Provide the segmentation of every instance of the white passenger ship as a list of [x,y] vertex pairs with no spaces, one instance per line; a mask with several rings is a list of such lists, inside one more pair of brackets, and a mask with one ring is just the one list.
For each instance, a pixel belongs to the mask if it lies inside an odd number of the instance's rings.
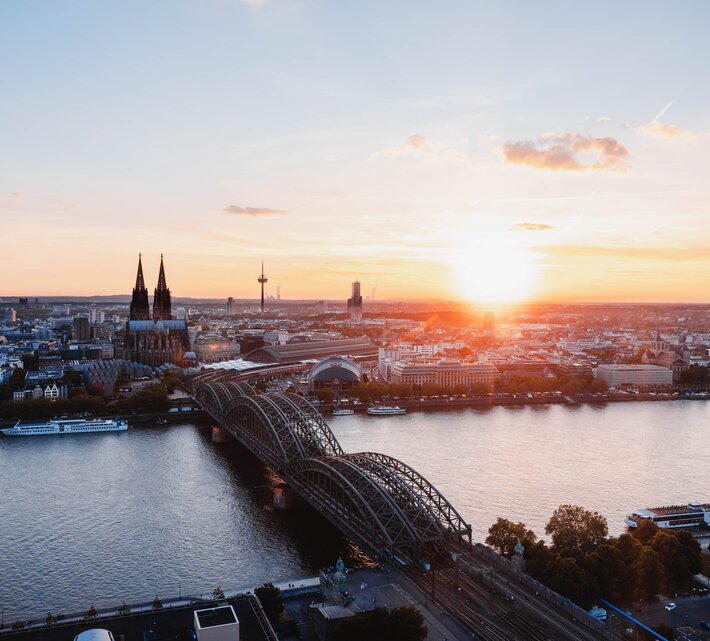
[[401,415],[406,414],[406,410],[397,406],[392,407],[388,406],[372,406],[367,408],[367,414],[375,416],[382,416]]
[[354,412],[355,413],[353,409],[333,409],[332,411],[332,415],[335,416],[339,416],[354,415]]
[[710,526],[710,503],[691,502],[685,505],[677,505],[637,510],[625,517],[624,522],[631,528],[636,528],[643,520],[650,520],[660,528],[670,529],[703,526]]
[[128,425],[127,421],[119,419],[97,419],[93,420],[75,419],[67,420],[51,420],[44,423],[32,423],[22,424],[19,422],[13,427],[0,430],[5,436],[24,436],[65,434],[99,432],[120,431],[124,431],[128,429]]

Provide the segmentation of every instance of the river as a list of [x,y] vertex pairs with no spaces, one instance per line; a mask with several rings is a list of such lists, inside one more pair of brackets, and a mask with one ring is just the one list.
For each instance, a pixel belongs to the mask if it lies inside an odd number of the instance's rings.
[[[0,439],[0,606],[8,623],[16,618],[105,606],[167,596],[208,594],[217,586],[227,589],[314,574],[321,565],[333,562],[339,553],[353,554],[346,541],[312,511],[274,512],[271,507],[271,474],[237,444],[212,445],[209,432],[188,424],[169,427],[136,428],[124,433]],[[629,403],[604,405],[503,407],[411,414],[384,418],[356,415],[329,419],[330,425],[346,451],[380,451],[407,462],[434,483],[473,526],[474,538],[481,540],[497,515],[525,522],[541,536],[550,513],[561,503],[578,504],[606,515],[612,534],[623,531],[623,516],[634,508],[710,499],[708,476],[710,452],[710,404],[696,400],[661,403]]]

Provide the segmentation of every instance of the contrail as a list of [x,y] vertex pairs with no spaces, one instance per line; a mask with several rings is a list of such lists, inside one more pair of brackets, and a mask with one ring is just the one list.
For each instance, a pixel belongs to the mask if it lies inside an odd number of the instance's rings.
[[674,102],[670,102],[665,105],[652,121],[652,122],[656,122],[670,109]]

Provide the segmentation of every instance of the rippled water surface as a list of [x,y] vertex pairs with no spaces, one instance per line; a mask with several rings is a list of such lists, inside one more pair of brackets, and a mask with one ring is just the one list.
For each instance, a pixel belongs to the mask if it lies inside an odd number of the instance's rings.
[[[270,474],[236,444],[213,446],[206,431],[187,425],[166,428],[133,429],[126,433],[16,439],[0,437],[0,605],[7,617],[78,609],[163,596],[209,592],[218,585],[227,589],[273,580],[283,580],[311,574],[345,548],[343,539],[310,510],[276,514],[271,508]],[[609,520],[611,532],[622,532],[624,514],[634,508],[694,500],[710,501],[710,405],[703,402],[685,402],[616,404],[607,406],[496,408],[490,410],[410,414],[400,417],[337,416],[329,421],[346,451],[381,451],[406,461],[439,487],[472,525],[479,539],[498,515],[524,521],[540,535],[551,512],[561,503],[571,502],[602,512]]]

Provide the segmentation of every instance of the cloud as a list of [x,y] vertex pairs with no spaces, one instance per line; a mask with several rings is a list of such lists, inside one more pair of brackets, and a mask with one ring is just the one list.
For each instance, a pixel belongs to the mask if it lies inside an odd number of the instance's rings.
[[548,224],[538,223],[519,223],[514,226],[514,231],[542,231],[547,230],[554,229],[554,227]]
[[662,137],[671,137],[688,136],[692,135],[692,132],[688,130],[678,126],[661,122],[657,120],[655,120],[637,128],[637,132],[638,132],[644,135]]
[[[467,153],[458,148],[431,141],[421,134],[411,134],[402,144],[384,148],[372,154],[371,158],[406,158],[429,161],[437,164],[446,163],[459,165],[463,164],[473,168],[476,164]],[[467,139],[459,142],[466,143]]]
[[[610,137],[593,137],[570,133],[546,134],[540,137],[537,142],[525,141],[506,143],[503,147],[504,157],[507,163],[524,165],[538,169],[567,171],[606,170],[625,170],[626,161],[630,155],[628,149],[615,139]],[[588,156],[594,155],[595,159]]]
[[400,145],[385,148],[374,153],[374,157],[382,157],[391,158],[427,154],[433,151],[432,147],[424,136],[420,134],[413,134],[407,137],[405,142]]
[[239,215],[253,217],[263,217],[284,215],[288,213],[283,210],[266,208],[250,207],[243,207],[235,205],[229,205],[223,209],[224,213],[232,215]]

